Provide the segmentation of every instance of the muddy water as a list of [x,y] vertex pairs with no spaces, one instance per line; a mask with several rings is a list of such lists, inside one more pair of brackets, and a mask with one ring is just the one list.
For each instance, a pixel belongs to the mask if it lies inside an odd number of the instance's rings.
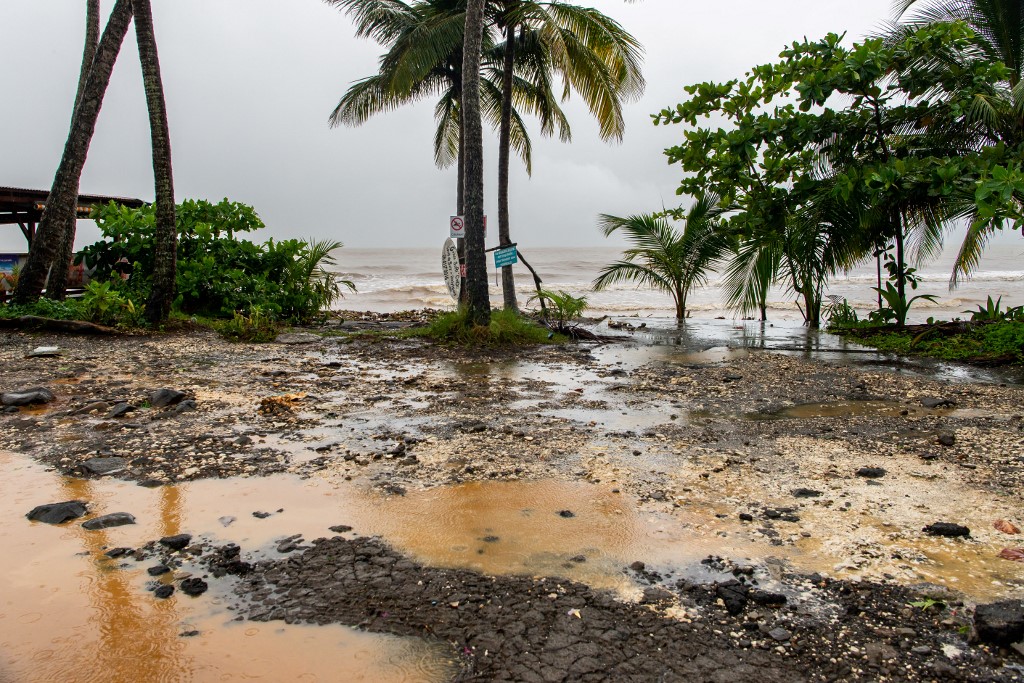
[[[164,602],[145,591],[145,567],[153,563],[107,559],[102,551],[117,546],[137,546],[164,535],[205,529],[213,512],[207,491],[195,499],[187,487],[147,490],[122,482],[73,480],[53,475],[20,457],[0,453],[0,510],[7,521],[0,531],[0,571],[5,584],[0,596],[0,681],[231,681],[235,680],[370,681],[440,681],[449,678],[453,669],[439,648],[416,640],[366,634],[340,627],[286,627],[270,624],[235,624],[217,581],[206,595],[194,600],[179,593]],[[23,515],[37,504],[73,499],[90,500],[92,512],[130,511],[138,517],[135,525],[95,532],[84,531],[77,522],[57,526],[28,522]],[[226,487],[239,498],[235,505],[245,508],[249,502],[242,487]],[[259,540],[272,538],[274,523],[250,535]],[[179,634],[197,630],[200,634],[185,638]]]

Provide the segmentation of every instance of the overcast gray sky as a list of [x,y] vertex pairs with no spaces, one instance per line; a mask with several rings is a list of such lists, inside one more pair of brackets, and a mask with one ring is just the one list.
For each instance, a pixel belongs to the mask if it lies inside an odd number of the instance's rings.
[[[152,0],[169,113],[177,199],[226,197],[254,205],[275,237],[336,238],[353,247],[439,246],[447,235],[448,216],[455,211],[455,172],[434,168],[432,101],[381,116],[358,128],[329,129],[326,118],[353,80],[375,73],[381,48],[371,41],[355,39],[350,19],[318,0]],[[597,213],[633,213],[678,204],[674,191],[681,172],[667,165],[661,151],[682,138],[679,126],[653,127],[649,115],[681,100],[686,83],[734,78],[754,64],[773,61],[784,44],[805,36],[816,39],[832,30],[862,37],[888,16],[892,0],[720,0],[716,1],[648,0],[630,5],[618,0],[592,0],[592,4],[616,19],[645,45],[646,96],[626,108],[627,134],[621,146],[601,143],[585,109],[574,99],[567,107],[575,136],[571,145],[534,137],[534,175],[529,179],[520,165],[513,165],[511,193],[512,237],[525,246],[599,245],[604,242],[594,225]],[[82,0],[0,0],[0,93],[0,185],[48,189],[65,142],[81,58],[85,5]],[[82,181],[82,192],[153,199],[147,114],[133,32],[129,33],[109,88]],[[486,143],[488,213],[496,216],[496,144],[492,135]],[[0,229],[0,252],[25,248],[16,227]],[[81,227],[79,244],[94,240],[97,234],[91,223]],[[104,22],[113,2],[103,0]]]

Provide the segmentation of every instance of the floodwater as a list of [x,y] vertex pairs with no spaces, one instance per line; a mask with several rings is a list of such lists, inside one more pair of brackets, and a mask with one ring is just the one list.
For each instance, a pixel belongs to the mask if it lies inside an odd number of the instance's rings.
[[[7,522],[0,531],[0,573],[6,582],[0,598],[0,682],[83,681],[338,681],[427,682],[448,680],[455,669],[440,646],[413,639],[367,634],[339,626],[318,627],[233,622],[234,614],[226,609],[226,585],[214,580],[208,593],[194,600],[178,592],[169,600],[159,600],[145,590],[147,562],[106,559],[104,550],[120,546],[136,547],[165,535],[213,529],[227,531],[215,516],[214,485],[194,496],[187,486],[147,490],[126,482],[77,480],[57,476],[19,456],[0,454],[0,507]],[[30,522],[24,516],[34,505],[72,499],[90,500],[92,512],[129,511],[136,515],[139,524],[94,532],[86,531],[75,521],[59,526]],[[255,544],[275,537],[273,517],[260,529],[248,509],[237,529]],[[247,509],[253,492],[234,482],[225,483],[226,510]]]

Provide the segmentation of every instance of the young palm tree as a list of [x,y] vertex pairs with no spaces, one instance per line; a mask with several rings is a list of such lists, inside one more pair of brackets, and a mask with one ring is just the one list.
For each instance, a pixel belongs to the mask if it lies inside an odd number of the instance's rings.
[[70,133],[47,200],[33,244],[14,293],[14,302],[25,303],[38,299],[45,285],[51,267],[66,269],[67,263],[55,262],[69,226],[75,221],[80,180],[104,95],[117,57],[132,18],[132,0],[117,0],[97,48],[80,100],[75,108]]
[[669,292],[674,300],[677,320],[686,319],[688,294],[696,286],[707,284],[707,271],[713,268],[731,252],[735,240],[720,219],[727,207],[722,206],[717,196],[707,195],[698,198],[685,216],[682,232],[676,231],[665,218],[655,214],[636,215],[625,218],[602,214],[599,225],[606,237],[620,230],[634,246],[623,252],[623,259],[606,267],[594,281],[594,289],[599,291],[619,282],[630,282]]

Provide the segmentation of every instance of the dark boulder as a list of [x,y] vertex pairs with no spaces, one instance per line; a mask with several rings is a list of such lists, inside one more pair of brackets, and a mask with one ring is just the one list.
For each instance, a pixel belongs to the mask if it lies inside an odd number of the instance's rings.
[[38,387],[34,388],[19,390],[0,394],[0,403],[4,406],[11,406],[15,407],[51,403],[55,398],[54,394],[49,390],[44,388]]
[[188,546],[192,539],[191,534],[179,534],[177,535],[164,537],[159,540],[159,543],[173,550],[179,551]]
[[180,589],[187,595],[195,597],[204,593],[208,590],[208,584],[202,578],[189,578],[181,582]]
[[86,460],[80,464],[80,468],[86,472],[100,476],[112,474],[123,470],[127,467],[128,463],[127,459],[118,457],[98,457]]
[[805,488],[797,488],[792,491],[792,495],[797,498],[816,498],[822,495],[821,491]]
[[26,516],[29,520],[42,522],[52,524],[60,524],[80,517],[86,514],[87,510],[86,502],[76,500],[71,501],[41,505],[32,509]]
[[742,612],[748,601],[749,588],[745,585],[735,580],[731,580],[717,586],[715,592],[717,597],[722,600],[729,614],[735,616]]
[[99,530],[131,524],[135,524],[135,519],[133,515],[123,512],[118,512],[105,515],[91,519],[83,523],[82,527],[88,530]]
[[154,590],[155,597],[162,599],[166,599],[172,596],[175,591],[174,586],[170,585],[161,585]]
[[923,531],[929,535],[953,538],[970,536],[970,528],[953,523],[943,522],[937,522],[924,528]]
[[1016,600],[1010,600],[983,605],[978,605],[975,611],[974,619],[977,636],[980,641],[1001,646],[1006,646],[1024,640],[1024,601]]
[[876,467],[863,467],[856,471],[856,476],[867,478],[878,478],[883,477],[887,473],[884,468]]
[[185,393],[177,390],[162,388],[151,393],[150,398],[150,403],[153,408],[162,408],[179,403],[186,397]]

